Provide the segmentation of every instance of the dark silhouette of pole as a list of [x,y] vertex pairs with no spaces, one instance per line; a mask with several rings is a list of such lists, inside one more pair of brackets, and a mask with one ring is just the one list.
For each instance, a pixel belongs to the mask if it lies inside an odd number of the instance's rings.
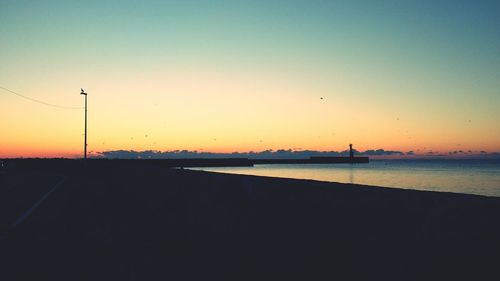
[[88,159],[87,158],[87,92],[86,94],[82,88],[80,94],[85,96],[85,122],[84,145],[84,160]]
[[349,156],[351,161],[353,160],[354,156],[353,147],[352,149],[352,144],[349,144]]

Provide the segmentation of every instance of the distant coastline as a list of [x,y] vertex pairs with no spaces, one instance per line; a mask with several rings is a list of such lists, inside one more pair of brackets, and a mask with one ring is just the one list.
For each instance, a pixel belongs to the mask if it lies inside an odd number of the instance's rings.
[[[123,159],[168,159],[191,158],[238,158],[261,159],[306,159],[312,157],[336,157],[349,156],[349,150],[339,151],[298,150],[286,149],[270,150],[259,151],[222,153],[208,152],[193,150],[173,150],[169,151],[147,150],[142,151],[130,150],[116,150],[99,152],[92,155],[93,158]],[[373,159],[382,158],[401,158],[416,159],[421,158],[428,159],[433,157],[440,158],[444,157],[453,159],[458,158],[500,158],[500,152],[472,151],[451,151],[444,153],[439,153],[431,151],[424,153],[409,151],[406,152],[380,149],[360,151],[354,149],[354,156],[367,156]]]

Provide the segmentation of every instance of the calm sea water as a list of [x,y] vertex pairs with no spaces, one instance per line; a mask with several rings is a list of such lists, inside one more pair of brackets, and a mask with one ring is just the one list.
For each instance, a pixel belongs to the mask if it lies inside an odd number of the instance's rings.
[[258,165],[250,167],[199,168],[199,170],[239,174],[318,180],[325,181],[371,185],[409,189],[452,192],[474,194],[500,197],[500,159],[484,159],[480,160],[466,159],[392,159],[390,160],[373,160],[368,164],[318,164],[296,165]]

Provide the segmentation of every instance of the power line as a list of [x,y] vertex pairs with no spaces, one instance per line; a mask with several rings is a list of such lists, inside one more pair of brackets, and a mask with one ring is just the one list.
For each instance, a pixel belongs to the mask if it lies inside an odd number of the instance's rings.
[[34,102],[48,106],[57,108],[62,109],[84,109],[84,107],[75,107],[58,105],[49,103],[39,100],[31,98],[13,91],[4,87],[0,86],[0,90],[1,89],[15,95],[31,101]]

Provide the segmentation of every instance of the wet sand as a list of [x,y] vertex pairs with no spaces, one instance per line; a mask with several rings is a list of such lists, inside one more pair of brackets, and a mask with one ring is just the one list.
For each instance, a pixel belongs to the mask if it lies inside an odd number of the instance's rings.
[[[393,279],[410,280],[458,278],[480,280],[498,275],[497,265],[500,258],[500,198],[458,194],[429,192],[312,181],[223,174],[167,168],[131,162],[116,162],[112,164],[79,166],[70,163],[62,165],[45,165],[11,169],[0,174],[1,231],[0,250],[0,280],[160,280],[227,279],[238,280],[275,279],[296,279],[309,280],[341,278],[358,279]],[[60,182],[58,186],[20,223],[13,228],[14,222]]]

